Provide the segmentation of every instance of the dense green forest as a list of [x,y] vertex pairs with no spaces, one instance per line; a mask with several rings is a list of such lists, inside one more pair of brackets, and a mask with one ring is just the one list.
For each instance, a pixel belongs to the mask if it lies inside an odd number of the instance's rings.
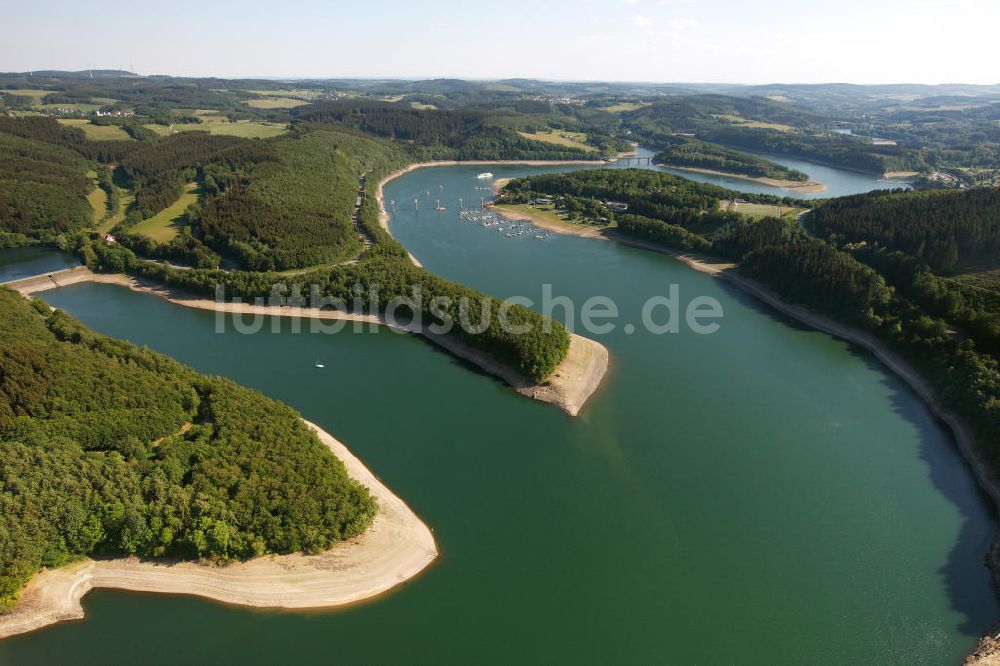
[[10,609],[25,582],[42,567],[54,567],[88,555],[124,555],[219,560],[244,559],[268,553],[319,552],[365,531],[377,509],[367,490],[348,477],[345,468],[287,406],[221,378],[203,376],[165,356],[91,332],[74,319],[38,301],[30,303],[9,289],[0,288],[0,601],[0,609]]
[[1000,264],[1000,188],[981,188],[968,191],[921,191],[917,192],[879,191],[834,199],[817,208],[809,217],[809,228],[818,235],[831,240],[855,242],[867,241],[912,256],[925,262],[937,271],[949,272],[981,266],[992,267]]
[[87,166],[84,159],[73,151],[58,145],[45,144],[16,136],[0,133],[0,232],[49,241],[53,241],[60,234],[81,229],[91,222],[92,212],[86,196],[95,187],[86,176]]
[[352,221],[360,174],[373,170],[384,173],[405,164],[404,156],[389,145],[341,132],[312,128],[285,139],[268,141],[252,154],[228,157],[209,164],[204,170],[205,199],[193,211],[191,217],[206,244],[236,261],[240,267],[249,270],[284,270],[348,260],[359,254],[364,247]]

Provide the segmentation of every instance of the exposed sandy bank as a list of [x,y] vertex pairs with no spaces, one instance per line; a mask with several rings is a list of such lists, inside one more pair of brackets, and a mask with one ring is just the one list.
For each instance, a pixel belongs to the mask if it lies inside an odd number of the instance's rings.
[[0,616],[0,638],[35,630],[56,622],[84,618],[80,599],[93,588],[111,588],[145,592],[194,595],[218,601],[245,606],[296,609],[335,607],[369,599],[383,593],[417,575],[437,557],[438,550],[430,529],[341,443],[314,424],[306,422],[345,465],[350,476],[365,485],[378,502],[379,511],[371,528],[360,537],[340,544],[322,554],[269,556],[227,566],[212,566],[195,563],[166,564],[142,561],[135,558],[112,560],[87,560],[36,575],[24,590],[17,608],[11,614]]
[[674,165],[665,163],[659,165],[667,168],[689,172],[737,179],[780,188],[806,193],[814,193],[823,192],[828,189],[827,185],[813,181],[799,181],[778,179],[763,177],[755,177],[742,174],[699,168]]
[[570,416],[576,416],[590,397],[594,394],[606,375],[609,363],[609,353],[606,347],[593,340],[571,333],[569,349],[566,356],[546,382],[539,384],[526,382],[520,375],[453,337],[428,335],[431,340],[455,355],[470,361],[481,369],[502,379],[512,386],[517,392],[530,398],[558,406]]

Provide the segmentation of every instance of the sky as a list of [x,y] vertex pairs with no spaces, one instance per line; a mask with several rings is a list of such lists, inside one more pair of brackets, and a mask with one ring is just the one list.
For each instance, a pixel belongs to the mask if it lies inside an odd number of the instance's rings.
[[0,71],[108,69],[130,69],[144,75],[301,78],[371,77],[496,79],[501,78],[664,82],[783,83],[1000,83],[997,36],[1000,25],[1000,0],[558,0],[454,1],[432,0],[283,1],[177,0],[159,3],[0,0]]

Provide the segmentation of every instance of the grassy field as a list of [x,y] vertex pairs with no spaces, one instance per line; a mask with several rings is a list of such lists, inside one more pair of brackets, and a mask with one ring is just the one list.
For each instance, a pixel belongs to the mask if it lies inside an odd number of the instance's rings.
[[433,110],[439,108],[433,104],[430,104],[419,102],[414,101],[410,103],[411,107],[418,110]]
[[589,151],[596,151],[597,149],[585,143],[587,137],[585,133],[551,130],[546,132],[537,132],[533,133],[521,132],[517,132],[523,137],[529,139],[562,146],[581,149]]
[[[728,210],[749,217],[757,218],[778,216],[778,206],[768,204],[740,203],[736,204],[734,208],[729,206],[729,201],[721,201],[719,206],[722,211]],[[781,206],[780,209],[782,219],[793,219],[806,209]]]
[[601,110],[611,113],[623,113],[637,110],[651,105],[650,103],[622,102],[606,107],[602,107]]
[[294,108],[300,106],[309,105],[307,101],[285,97],[268,97],[266,98],[247,100],[245,103],[251,107],[256,108],[265,109]]
[[36,104],[35,107],[40,110],[50,111],[67,110],[74,111],[86,114],[91,114],[101,109],[103,105],[92,103],[62,103],[58,104]]
[[771,129],[779,131],[793,131],[795,128],[791,126],[782,124],[757,121],[734,115],[716,115],[715,117],[719,119],[731,122],[742,127],[765,129]]
[[161,136],[173,133],[187,131],[201,131],[216,135],[228,135],[249,138],[266,138],[280,135],[287,132],[287,125],[261,122],[243,121],[231,122],[220,116],[201,115],[203,123],[185,123],[168,126],[150,124],[142,125]]
[[264,97],[287,97],[309,99],[318,99],[324,95],[321,91],[306,89],[283,89],[279,90],[254,90],[246,91]]
[[513,218],[521,215],[530,217],[538,226],[547,225],[552,227],[569,229],[583,227],[597,232],[603,229],[616,227],[614,223],[603,226],[595,226],[586,221],[580,221],[568,220],[558,214],[557,210],[551,206],[540,207],[524,204],[505,204],[493,206],[498,213],[511,213]]
[[119,190],[119,208],[115,213],[101,224],[94,229],[100,233],[105,233],[109,232],[118,224],[124,220],[129,206],[131,205],[134,199],[134,195],[124,190]]
[[170,130],[168,126],[155,124],[144,124],[143,127],[155,133],[160,136],[164,136],[169,134]]
[[93,221],[96,227],[101,222],[107,213],[107,194],[104,190],[97,186],[97,173],[92,170],[87,172],[87,175],[95,185],[94,189],[86,196],[93,211]]
[[954,278],[960,282],[996,293],[1000,293],[1000,270],[990,270],[981,272],[965,274]]
[[2,91],[7,94],[12,95],[32,98],[32,103],[36,105],[40,104],[41,98],[54,92],[50,90],[28,89],[14,90],[6,89]]
[[83,119],[58,119],[58,122],[64,125],[75,127],[82,129],[88,139],[95,140],[117,140],[122,139],[127,140],[132,138],[120,127],[115,125],[94,125],[89,120]]
[[168,242],[178,235],[179,230],[188,225],[184,214],[187,208],[199,198],[200,194],[197,184],[190,183],[185,187],[186,191],[173,204],[156,215],[140,222],[130,229],[132,233],[144,235],[158,242]]

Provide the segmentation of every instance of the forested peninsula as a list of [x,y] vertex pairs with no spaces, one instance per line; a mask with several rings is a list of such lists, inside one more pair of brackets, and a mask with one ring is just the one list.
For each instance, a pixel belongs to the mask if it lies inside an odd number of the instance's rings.
[[37,300],[29,302],[10,289],[0,288],[0,486],[0,610],[12,609],[24,584],[41,569],[58,567],[87,556],[192,559],[224,563],[274,553],[317,553],[366,532],[378,509],[367,489],[348,477],[344,467],[288,407],[225,379],[201,375],[161,354],[91,332],[73,318]]

